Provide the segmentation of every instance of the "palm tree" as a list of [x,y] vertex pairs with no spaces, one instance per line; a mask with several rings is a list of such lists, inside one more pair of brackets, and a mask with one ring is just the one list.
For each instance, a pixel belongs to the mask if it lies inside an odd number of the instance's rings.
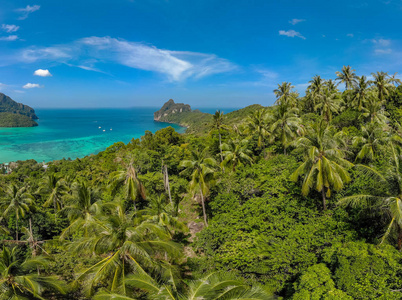
[[349,65],[347,66],[343,66],[342,71],[340,72],[337,71],[336,73],[337,77],[335,80],[339,80],[341,84],[342,83],[345,83],[346,89],[351,89],[356,83],[357,76],[356,75],[354,72],[356,70],[352,69]]
[[370,161],[375,159],[382,146],[386,144],[386,142],[390,140],[385,134],[383,128],[379,127],[376,124],[370,123],[366,126],[362,126],[361,131],[363,136],[357,136],[353,138],[353,147],[359,147],[360,149],[356,157],[356,160],[364,160],[365,158]]
[[30,206],[33,204],[34,198],[31,194],[27,193],[26,188],[24,187],[18,188],[15,184],[10,184],[6,190],[4,196],[0,201],[0,208],[3,212],[1,218],[8,216],[14,213],[16,217],[16,241],[18,241],[18,222],[20,217],[24,217],[26,213],[30,211]]
[[93,226],[97,226],[97,220],[96,216],[100,214],[102,210],[102,203],[100,197],[100,191],[96,189],[92,189],[86,182],[74,182],[72,185],[72,195],[66,198],[66,205],[62,210],[67,216],[70,222],[70,225],[64,229],[60,237],[63,239],[69,235],[77,233],[82,229],[84,229],[84,236],[88,236],[89,231]]
[[263,108],[262,108],[251,113],[247,119],[246,121],[247,127],[247,132],[254,135],[257,135],[258,139],[258,143],[257,144],[258,148],[261,148],[264,144],[264,142],[265,138],[269,136],[270,134],[268,130],[267,119],[267,110]]
[[290,82],[283,82],[282,84],[278,84],[278,88],[274,90],[274,94],[276,95],[277,99],[275,103],[278,104],[284,104],[288,106],[295,107],[297,106],[297,93],[295,93],[291,90],[295,87],[293,86],[292,86]]
[[213,180],[214,172],[213,168],[216,164],[215,159],[207,157],[207,150],[206,148],[202,151],[197,150],[195,151],[191,151],[191,160],[183,160],[179,166],[186,168],[185,170],[192,172],[190,184],[190,191],[194,193],[199,192],[201,196],[201,200],[204,220],[205,225],[208,226],[205,205],[205,197],[209,190],[209,183]]
[[221,136],[221,130],[226,128],[227,127],[223,124],[224,114],[219,110],[217,110],[213,116],[213,122],[212,120],[211,130],[218,130],[219,138],[219,145],[220,151],[221,163],[223,160],[223,156],[221,148],[222,143]]
[[51,174],[47,174],[41,182],[38,189],[37,193],[44,193],[49,194],[43,206],[46,207],[53,205],[54,209],[55,217],[57,212],[63,207],[62,197],[67,194],[68,188],[65,181],[60,177],[59,177],[53,173]]
[[311,108],[315,110],[316,105],[323,91],[324,86],[324,82],[322,78],[318,75],[315,75],[312,80],[309,81],[310,84],[307,89],[310,91],[309,98],[310,96],[311,104]]
[[388,122],[388,118],[386,116],[387,112],[384,110],[385,100],[379,100],[376,95],[372,92],[371,92],[367,94],[367,96],[366,101],[362,110],[362,116],[366,118],[369,118],[371,123],[373,123],[377,124],[381,126],[386,126]]
[[[207,275],[197,280],[191,281],[188,285],[184,293],[179,293],[174,285],[168,284],[160,283],[148,276],[130,276],[126,281],[128,286],[145,291],[151,299],[170,300],[194,300],[198,299],[209,300],[239,300],[243,299],[254,300],[266,300],[273,299],[272,294],[266,291],[258,285],[251,286],[247,284],[242,280],[236,279],[232,273],[215,272]],[[117,294],[113,294],[109,292],[101,292],[93,298],[96,300],[111,300],[135,299],[130,297],[124,298]]]
[[270,116],[270,121],[272,124],[270,128],[271,134],[271,142],[278,140],[280,141],[282,145],[284,150],[284,154],[286,154],[286,150],[289,144],[295,139],[297,135],[297,131],[300,127],[301,121],[297,114],[299,109],[295,108],[289,108],[284,105],[279,105],[274,107],[273,113]]
[[43,299],[41,296],[44,291],[51,290],[64,294],[66,289],[64,284],[60,279],[55,276],[46,276],[38,274],[38,270],[46,266],[48,261],[43,257],[38,256],[33,258],[28,258],[23,261],[18,258],[17,247],[15,247],[10,250],[4,246],[0,256],[0,288],[1,292],[0,299]]
[[367,80],[366,76],[363,75],[363,76],[357,78],[357,84],[355,85],[354,96],[355,97],[352,99],[357,101],[358,110],[361,111],[366,100],[369,86],[370,86],[370,82],[368,81]]
[[391,82],[394,81],[386,72],[375,72],[377,73],[372,73],[372,75],[374,79],[369,82],[377,87],[378,97],[381,101],[385,101],[385,96],[389,96],[390,92],[394,86],[393,86]]
[[401,79],[400,79],[396,77],[397,73],[395,73],[391,76],[390,77],[390,83],[394,84],[395,85],[401,85],[402,83]]
[[391,144],[389,146],[392,165],[390,170],[388,171],[387,178],[368,166],[362,166],[366,172],[371,173],[378,181],[388,185],[388,192],[383,195],[377,195],[372,193],[368,194],[362,194],[345,197],[339,200],[340,205],[373,209],[378,212],[382,212],[390,221],[381,241],[382,244],[390,235],[394,231],[397,235],[397,246],[399,250],[402,250],[402,174],[401,157],[400,148],[399,150]]
[[338,148],[343,144],[341,137],[341,133],[334,134],[333,128],[324,121],[320,121],[307,129],[307,134],[296,141],[295,145],[304,152],[304,161],[291,176],[291,180],[297,181],[300,176],[304,176],[302,187],[302,195],[307,196],[313,187],[322,194],[323,208],[326,211],[326,198],[331,197],[331,189],[338,191],[342,189],[345,183],[350,182],[350,177],[346,169],[354,165],[344,159],[344,152]]
[[248,149],[249,145],[248,140],[245,139],[241,140],[230,140],[229,142],[222,145],[223,154],[225,158],[221,165],[226,166],[231,166],[234,173],[237,166],[249,163],[251,164],[254,161],[251,157],[252,151]]
[[160,272],[162,258],[174,257],[178,254],[180,249],[178,245],[170,241],[170,236],[165,229],[156,224],[154,224],[139,216],[137,212],[133,212],[126,214],[123,207],[123,203],[116,202],[109,205],[109,212],[105,214],[100,223],[100,228],[97,233],[74,241],[71,245],[71,250],[75,253],[85,254],[86,253],[99,255],[100,261],[82,272],[77,278],[77,280],[86,280],[86,285],[87,292],[90,296],[94,291],[95,286],[100,283],[108,288],[110,291],[124,295],[126,294],[125,278],[130,274],[147,274],[147,271]]
[[111,180],[111,184],[108,186],[111,191],[113,196],[115,195],[121,186],[124,186],[124,196],[126,200],[131,199],[134,203],[134,209],[136,209],[135,201],[140,197],[145,200],[146,198],[145,188],[139,179],[136,171],[133,165],[132,161],[128,166],[126,170],[118,171],[114,172],[110,174]]
[[323,117],[327,122],[331,122],[333,113],[338,113],[340,109],[340,107],[342,100],[340,96],[337,92],[333,92],[326,88],[325,88],[319,98],[319,103],[315,106],[315,110],[319,109],[320,111],[321,109],[321,114]]
[[334,80],[330,79],[324,82],[325,87],[330,91],[333,92],[338,92],[337,85]]

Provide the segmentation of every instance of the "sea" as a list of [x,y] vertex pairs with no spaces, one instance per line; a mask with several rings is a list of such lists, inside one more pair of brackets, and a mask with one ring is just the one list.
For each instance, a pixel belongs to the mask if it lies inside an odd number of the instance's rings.
[[[0,128],[0,163],[6,163],[14,161],[33,159],[39,162],[47,162],[52,160],[81,158],[91,154],[96,154],[113,144],[120,141],[127,144],[134,138],[140,138],[147,130],[153,132],[171,125],[178,133],[184,133],[186,129],[174,124],[155,122],[152,114],[160,108],[153,107],[135,107],[130,108],[74,109],[35,109],[36,113],[39,118],[37,127],[21,128]],[[199,109],[204,112],[214,113],[216,109],[212,108]],[[236,108],[231,109],[224,109],[225,113],[235,110]]]

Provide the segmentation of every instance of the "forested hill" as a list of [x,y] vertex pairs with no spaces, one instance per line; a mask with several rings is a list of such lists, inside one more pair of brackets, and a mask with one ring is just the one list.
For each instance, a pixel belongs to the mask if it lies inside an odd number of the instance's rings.
[[290,82],[282,82],[274,91],[276,102],[272,107],[252,106],[227,114],[219,111],[211,115],[197,134],[179,134],[171,126],[153,133],[148,131],[139,139],[133,139],[127,144],[117,142],[98,154],[74,160],[60,160],[42,164],[32,160],[10,164],[11,174],[0,175],[0,299],[134,300],[171,299],[237,300],[241,299],[338,300],[367,299],[402,300],[402,81],[384,72],[372,73],[371,79],[357,75],[351,67],[346,66],[331,79],[324,79],[317,75],[309,81],[305,96],[301,97]]
[[[187,128],[186,133],[202,134],[208,132],[210,129],[210,124],[214,117],[210,114],[201,112],[199,109],[192,110],[189,104],[175,103],[172,98],[163,105],[161,109],[154,113],[154,121],[173,123]],[[263,106],[255,104],[229,113],[224,116],[226,125],[232,125],[230,126],[242,124],[249,114],[261,108]]]
[[33,120],[38,119],[33,108],[30,107],[21,103],[18,103],[9,97],[2,93],[0,93],[0,127],[31,127],[39,125]]

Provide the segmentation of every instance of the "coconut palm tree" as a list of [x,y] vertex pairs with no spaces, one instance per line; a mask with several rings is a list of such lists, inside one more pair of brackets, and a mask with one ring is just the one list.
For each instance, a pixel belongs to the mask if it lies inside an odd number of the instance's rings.
[[347,89],[352,89],[356,82],[357,77],[355,73],[354,74],[355,70],[353,69],[348,65],[349,66],[343,66],[342,71],[340,72],[337,71],[336,73],[337,77],[335,80],[340,82],[341,83],[345,83],[346,90]]
[[297,114],[298,114],[298,108],[289,108],[284,105],[276,105],[270,117],[270,123],[272,124],[270,128],[271,134],[271,142],[274,142],[275,140],[279,140],[284,150],[284,154],[286,154],[286,150],[289,145],[297,136],[297,132],[300,128],[301,121]]
[[291,90],[295,87],[289,82],[283,82],[282,84],[278,84],[278,88],[274,90],[274,93],[277,98],[276,102],[274,103],[279,104],[284,104],[288,106],[295,107],[297,106],[297,93],[296,93]]
[[[247,284],[242,280],[236,279],[232,273],[215,272],[204,276],[200,279],[192,281],[188,284],[187,288],[183,293],[179,293],[173,284],[160,283],[148,276],[131,276],[126,280],[128,286],[145,291],[149,295],[150,299],[171,300],[194,300],[198,299],[209,300],[239,300],[243,299],[254,300],[268,300],[273,299],[272,294],[266,291],[261,287],[257,285],[251,286]],[[119,295],[108,292],[102,292],[94,297],[95,300],[130,299],[135,298],[123,298]]]
[[335,92],[333,92],[329,89],[325,88],[322,93],[318,99],[319,103],[315,106],[315,110],[320,110],[322,116],[327,122],[331,122],[333,113],[337,113],[339,112],[342,101],[341,97],[340,97],[339,93]]
[[353,147],[359,147],[360,149],[356,157],[356,161],[361,161],[365,159],[369,161],[373,161],[377,156],[382,146],[386,144],[391,139],[387,136],[382,127],[372,123],[370,123],[366,126],[362,126],[361,131],[363,136],[357,136],[353,138]]
[[97,254],[100,258],[99,262],[88,268],[78,275],[77,280],[85,280],[86,291],[90,296],[95,290],[96,285],[101,283],[111,291],[126,295],[126,287],[124,279],[130,274],[145,274],[148,272],[160,272],[162,258],[168,259],[176,256],[180,251],[180,247],[176,244],[170,241],[170,236],[165,229],[158,225],[150,222],[140,216],[137,212],[125,213],[123,203],[116,202],[109,205],[109,210],[100,221],[100,230],[95,234],[75,240],[70,246],[73,253],[88,254]]
[[291,176],[291,180],[297,181],[300,176],[304,176],[302,184],[302,195],[307,196],[313,187],[322,194],[323,209],[326,210],[326,198],[331,197],[331,190],[339,191],[343,188],[344,184],[349,182],[350,178],[347,169],[353,166],[353,164],[344,159],[344,152],[339,148],[344,143],[341,137],[341,132],[334,134],[333,128],[326,122],[322,120],[308,128],[305,136],[301,137],[296,141],[295,146],[299,148],[304,154],[304,161]]
[[394,86],[392,84],[393,79],[387,74],[389,73],[384,72],[380,72],[372,73],[373,78],[374,79],[369,82],[372,84],[377,88],[378,96],[378,98],[382,101],[384,101],[386,96],[389,96],[391,91]]
[[400,79],[396,77],[397,73],[398,72],[394,73],[391,77],[390,75],[390,83],[394,84],[395,85],[401,85],[402,83],[401,79]]
[[92,227],[97,227],[98,221],[97,217],[102,211],[102,203],[99,190],[91,188],[86,182],[74,182],[72,185],[72,195],[66,197],[66,205],[63,209],[62,212],[66,214],[70,222],[70,225],[64,229],[60,237],[63,239],[70,235],[79,232],[82,228],[84,231],[84,236],[88,236],[89,233]]
[[219,145],[220,151],[221,163],[223,160],[223,156],[221,148],[222,143],[221,134],[221,130],[227,128],[223,123],[224,117],[224,113],[219,110],[217,110],[213,116],[213,120],[211,126],[211,131],[218,130],[219,140]]
[[16,220],[16,241],[18,241],[18,222],[20,217],[24,217],[27,212],[29,212],[33,203],[34,199],[32,195],[28,193],[26,187],[22,187],[20,188],[13,184],[10,184],[5,191],[5,193],[0,201],[0,208],[3,212],[1,216],[1,219],[5,217],[12,215],[10,214],[15,214]]
[[309,99],[311,103],[311,105],[310,105],[313,110],[315,110],[315,107],[318,102],[319,97],[320,98],[323,91],[325,82],[324,81],[319,75],[315,75],[312,80],[309,81],[310,84],[307,89],[310,93],[309,94]]
[[114,172],[110,174],[110,178],[111,184],[110,182],[109,188],[113,196],[116,194],[120,187],[124,186],[124,196],[126,200],[132,200],[134,204],[134,209],[136,209],[136,200],[140,197],[145,200],[146,196],[145,187],[139,179],[136,171],[133,165],[132,161],[125,170],[119,171]]
[[10,249],[4,246],[0,256],[0,281],[1,299],[43,299],[41,296],[44,291],[56,291],[65,295],[66,290],[65,283],[55,276],[46,276],[38,274],[38,270],[42,269],[47,266],[48,262],[46,258],[39,256],[32,258],[27,258],[24,260],[18,258],[17,247]]
[[190,184],[190,191],[194,194],[200,192],[204,221],[205,225],[208,226],[205,204],[205,198],[208,193],[209,189],[209,183],[213,180],[214,172],[213,168],[217,164],[213,158],[207,157],[207,153],[208,149],[206,148],[200,152],[199,150],[191,151],[191,159],[187,160],[183,160],[180,164],[181,167],[185,168],[185,172],[186,171],[192,172]]
[[324,82],[324,85],[329,91],[334,92],[339,92],[337,88],[337,85],[334,80],[330,79]]
[[384,110],[385,100],[379,100],[375,94],[371,90],[367,95],[366,101],[362,110],[362,116],[366,118],[369,118],[371,123],[373,123],[377,124],[381,126],[386,126],[389,121],[387,117],[386,116],[387,112]]
[[56,214],[63,206],[63,197],[68,193],[68,188],[64,179],[60,177],[53,173],[46,175],[40,183],[37,193],[42,194],[49,194],[43,206],[46,207],[53,205],[55,216],[56,219]]
[[370,167],[364,166],[366,173],[372,174],[378,181],[383,183],[388,186],[388,192],[382,195],[372,193],[355,195],[343,198],[339,200],[339,204],[345,206],[360,207],[364,209],[373,209],[377,212],[382,212],[389,221],[388,227],[383,236],[381,242],[382,244],[395,231],[397,238],[397,246],[399,250],[402,250],[402,176],[401,155],[400,150],[391,143],[390,142],[389,147],[392,165],[386,177],[380,174],[380,173]]
[[251,113],[247,119],[246,121],[247,127],[246,131],[250,134],[255,135],[257,135],[258,141],[257,146],[261,149],[264,144],[264,142],[265,138],[269,137],[270,133],[268,130],[268,126],[267,121],[268,114],[266,109],[262,108]]
[[242,140],[230,140],[229,142],[222,145],[223,154],[225,159],[222,163],[223,166],[231,166],[233,173],[237,166],[247,164],[249,163],[252,164],[253,160],[251,157],[252,151],[248,149],[249,145],[248,140],[244,139]]
[[370,83],[367,79],[365,75],[362,76],[357,78],[357,82],[355,86],[353,101],[358,103],[357,104],[358,110],[361,111],[365,102],[366,102],[368,90]]

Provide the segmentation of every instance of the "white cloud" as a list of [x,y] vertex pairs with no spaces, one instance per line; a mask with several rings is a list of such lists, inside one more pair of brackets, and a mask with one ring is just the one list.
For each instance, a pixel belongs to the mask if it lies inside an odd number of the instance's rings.
[[348,36],[346,37],[350,37],[353,38],[354,36],[354,34],[350,33],[346,35]]
[[220,58],[213,54],[209,54],[181,51],[173,51],[161,49],[141,43],[128,41],[109,37],[87,37],[70,44],[44,48],[31,48],[22,50],[20,60],[27,62],[34,62],[40,60],[47,60],[60,62],[87,70],[101,72],[98,68],[97,64],[106,63],[115,63],[132,68],[155,72],[166,75],[170,81],[180,81],[190,78],[200,78],[214,74],[228,72],[233,70],[237,67],[227,60]]
[[379,46],[385,47],[390,46],[391,42],[391,40],[383,39],[372,39],[371,41],[375,44]]
[[377,54],[388,54],[392,53],[392,50],[390,49],[376,49],[373,51]]
[[36,11],[40,9],[40,6],[38,5],[34,5],[32,6],[28,5],[24,8],[22,8],[16,9],[16,11],[22,14],[18,19],[18,20],[22,20],[26,19],[29,15],[31,13]]
[[33,75],[39,76],[42,77],[50,77],[53,75],[48,71],[50,70],[45,69],[47,70],[41,69],[39,69],[35,71]]
[[293,19],[289,21],[290,24],[295,25],[301,22],[307,21],[304,19]]
[[0,83],[0,90],[2,90],[7,87],[7,85],[2,83]]
[[6,36],[0,37],[0,41],[13,41],[18,40],[18,36],[16,35],[8,35],[10,36]]
[[18,31],[18,30],[20,27],[15,25],[3,24],[2,25],[2,29],[8,33],[10,33]]
[[298,37],[303,39],[307,39],[305,37],[300,34],[300,33],[293,30],[283,31],[285,30],[280,30],[279,33],[279,35],[282,35],[290,37]]
[[30,83],[28,83],[24,85],[23,88],[26,89],[39,88],[43,87],[38,84]]

